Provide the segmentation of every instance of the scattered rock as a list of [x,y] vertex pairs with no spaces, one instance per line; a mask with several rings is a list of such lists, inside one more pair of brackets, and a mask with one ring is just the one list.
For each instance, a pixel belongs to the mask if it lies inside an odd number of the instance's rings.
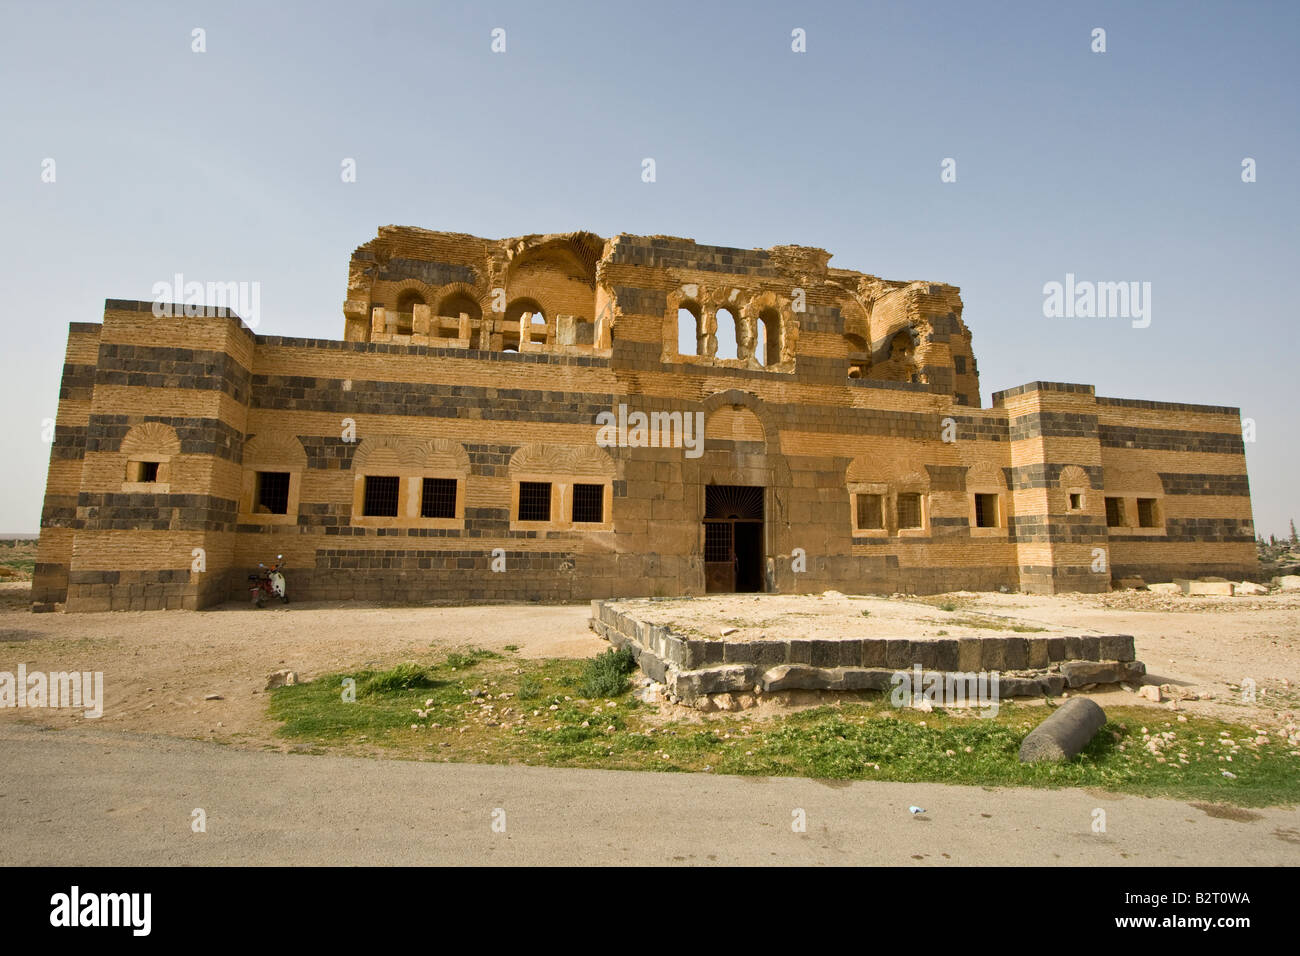
[[269,690],[285,686],[292,686],[297,685],[299,681],[297,673],[291,670],[284,669],[275,672],[269,675],[267,684],[265,689]]
[[720,634],[722,637],[726,637],[732,634],[737,633],[738,629],[734,627],[722,627],[720,630]]
[[1300,575],[1284,575],[1274,579],[1274,583],[1283,591],[1300,591]]
[[1267,594],[1270,589],[1254,582],[1243,581],[1234,584],[1234,593],[1238,595],[1258,595]]
[[1156,583],[1148,585],[1148,591],[1159,594],[1177,594],[1182,593],[1182,589],[1177,583]]
[[207,701],[217,701],[225,699],[221,695],[213,693],[205,695],[204,700]]
[[1138,692],[1139,696],[1156,703],[1162,702],[1162,695],[1161,688],[1156,685],[1143,685]]

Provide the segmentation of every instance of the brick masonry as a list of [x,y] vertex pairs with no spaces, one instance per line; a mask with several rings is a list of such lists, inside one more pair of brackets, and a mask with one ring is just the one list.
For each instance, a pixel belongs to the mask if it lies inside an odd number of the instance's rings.
[[[349,261],[342,340],[255,335],[233,314],[155,316],[153,303],[107,299],[102,322],[70,325],[48,474],[33,600],[84,610],[204,605],[243,595],[249,569],[283,552],[293,595],[397,602],[552,601],[704,593],[704,490],[711,485],[760,486],[764,512],[757,575],[763,590],[928,593],[955,589],[1106,590],[1115,573],[1160,578],[1253,574],[1253,528],[1239,413],[1233,408],[1098,397],[1088,384],[1035,382],[993,394],[992,406],[981,407],[977,366],[958,288],[929,282],[896,282],[829,266],[829,253],[800,245],[748,250],[699,245],[689,239],[572,233],[497,240],[387,226]],[[596,416],[620,407],[705,421],[699,454],[654,443],[601,446]],[[397,478],[397,515],[362,515],[367,477]],[[455,481],[454,517],[422,515],[422,478]],[[550,485],[550,517],[522,521],[517,507],[522,481]],[[272,515],[258,497],[259,473],[290,475],[286,513]],[[578,485],[605,490],[597,521],[573,520]],[[879,496],[882,528],[857,528],[857,495]],[[900,528],[901,496],[919,495],[920,527]],[[679,351],[679,308],[689,312],[696,347]],[[734,320],[737,354],[719,354],[717,331]],[[1124,521],[1108,527],[1106,498],[1119,498]]]

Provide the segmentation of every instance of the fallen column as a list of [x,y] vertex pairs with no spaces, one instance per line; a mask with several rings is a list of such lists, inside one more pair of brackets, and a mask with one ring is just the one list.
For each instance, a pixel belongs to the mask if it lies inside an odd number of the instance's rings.
[[1066,702],[1024,738],[1019,753],[1020,762],[1060,761],[1072,758],[1084,748],[1106,721],[1106,717],[1101,707],[1088,698],[1075,697]]

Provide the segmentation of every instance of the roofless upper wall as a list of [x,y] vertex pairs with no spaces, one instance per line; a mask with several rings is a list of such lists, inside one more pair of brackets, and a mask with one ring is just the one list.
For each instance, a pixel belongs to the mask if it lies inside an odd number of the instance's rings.
[[978,374],[958,288],[940,283],[887,281],[864,273],[828,267],[828,251],[790,244],[751,250],[703,245],[682,237],[618,235],[607,240],[587,231],[497,239],[389,225],[352,254],[344,310],[346,340],[502,352],[590,353],[612,358],[614,365],[755,373],[820,384],[888,385],[949,396],[959,405],[980,406]]

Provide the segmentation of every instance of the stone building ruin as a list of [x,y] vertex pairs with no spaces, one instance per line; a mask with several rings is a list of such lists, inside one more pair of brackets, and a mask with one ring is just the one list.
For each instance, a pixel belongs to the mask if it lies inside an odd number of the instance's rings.
[[[245,595],[246,573],[268,557],[284,553],[295,598],[399,602],[553,601],[734,591],[882,593],[993,589],[1106,591],[1117,577],[1250,576],[1255,565],[1254,534],[1238,409],[1101,397],[1088,385],[1036,381],[997,393],[982,407],[978,370],[958,288],[938,283],[893,281],[830,266],[827,251],[794,245],[752,250],[700,245],[689,239],[580,232],[499,239],[387,226],[350,257],[342,341],[253,334],[234,314],[156,316],[153,302],[107,300],[102,322],[70,325],[33,592],[38,607],[66,601],[67,610],[198,608]],[[649,442],[639,423],[668,421],[703,420],[703,451],[691,458],[670,438]],[[621,411],[630,424],[621,444],[597,443],[599,415]]]

